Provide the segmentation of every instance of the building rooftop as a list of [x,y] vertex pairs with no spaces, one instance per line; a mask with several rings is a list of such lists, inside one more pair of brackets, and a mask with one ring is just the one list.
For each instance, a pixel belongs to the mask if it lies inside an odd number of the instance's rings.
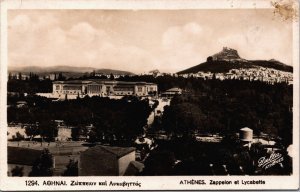
[[247,127],[243,127],[245,128],[241,128],[240,130],[245,131],[253,131],[253,130]]
[[154,83],[144,82],[135,82],[123,81],[119,81],[103,79],[90,79],[88,80],[77,80],[61,81],[54,81],[53,84],[84,84],[99,83],[112,84],[129,85],[133,85],[137,84],[142,85],[155,85]]
[[70,80],[68,81],[54,81],[53,84],[66,84],[64,83],[73,84],[88,84],[93,82],[89,80]]
[[179,88],[172,88],[165,91],[168,92],[181,92],[183,90]]
[[95,153],[96,156],[97,152],[99,152],[103,151],[103,150],[112,154],[113,155],[114,155],[118,158],[122,157],[136,150],[135,149],[134,147],[113,147],[109,146],[97,145],[97,146],[90,148],[87,150],[86,151],[90,152]]
[[15,103],[20,104],[27,104],[27,102],[25,101],[18,101]]
[[39,158],[42,153],[42,151],[41,150],[37,150],[26,148],[16,147],[8,146],[7,153],[7,163],[10,164],[29,165],[33,165],[35,161]]

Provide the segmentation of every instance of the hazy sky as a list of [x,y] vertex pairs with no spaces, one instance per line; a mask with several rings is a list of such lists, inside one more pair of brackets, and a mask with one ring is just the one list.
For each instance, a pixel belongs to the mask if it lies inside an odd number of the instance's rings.
[[141,10],[137,11],[125,10],[14,10],[8,11],[8,55],[9,67],[34,66],[52,66],[56,65],[79,66],[125,70],[137,73],[147,72],[154,69],[158,69],[162,72],[176,72],[206,61],[207,57],[222,50],[223,45],[237,50],[242,58],[249,59],[276,59],[290,65],[292,64],[292,23],[274,16],[272,10],[251,9],[245,10]]

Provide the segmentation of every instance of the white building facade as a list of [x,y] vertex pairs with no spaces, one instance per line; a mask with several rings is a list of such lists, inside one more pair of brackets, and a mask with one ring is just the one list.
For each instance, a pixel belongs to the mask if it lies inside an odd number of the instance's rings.
[[53,81],[53,91],[52,93],[54,98],[59,98],[68,97],[72,98],[75,97],[83,97],[87,95],[90,96],[99,96],[103,97],[110,96],[123,96],[127,95],[142,96],[156,95],[158,90],[157,85],[153,83],[141,82],[131,82],[119,81],[97,80],[72,80],[68,81]]

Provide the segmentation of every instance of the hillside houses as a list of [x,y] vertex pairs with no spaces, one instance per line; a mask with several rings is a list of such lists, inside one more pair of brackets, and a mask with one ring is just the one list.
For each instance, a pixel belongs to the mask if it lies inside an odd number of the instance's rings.
[[260,81],[272,83],[276,83],[285,82],[291,84],[293,83],[293,73],[289,72],[282,71],[270,68],[258,67],[254,67],[256,68],[249,68],[231,69],[227,72],[221,73],[216,73],[199,71],[198,73],[189,73],[181,74],[179,75],[185,78],[191,77],[207,79],[212,79],[215,75],[215,78],[220,80],[231,79],[247,80],[254,81]]

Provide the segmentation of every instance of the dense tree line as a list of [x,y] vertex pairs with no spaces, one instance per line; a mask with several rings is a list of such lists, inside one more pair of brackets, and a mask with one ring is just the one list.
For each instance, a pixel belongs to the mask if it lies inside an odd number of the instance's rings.
[[[153,109],[149,107],[149,102],[146,98],[144,101],[134,97],[115,100],[107,98],[95,97],[86,97],[82,99],[69,100],[54,102],[46,98],[35,96],[29,96],[22,98],[28,103],[27,107],[19,108],[12,106],[8,108],[8,122],[17,122],[33,124],[26,132],[30,132],[33,136],[37,131],[35,125],[38,121],[39,133],[43,136],[53,138],[56,134],[54,120],[63,120],[69,126],[73,126],[78,128],[82,128],[93,123],[94,127],[90,132],[89,136],[91,140],[98,141],[104,137],[112,139],[116,139],[120,140],[125,139],[130,139],[135,137],[143,132],[143,128],[147,123],[147,119],[150,113]],[[9,102],[17,100],[16,98],[10,97]],[[79,134],[73,133],[72,135],[75,139]]]
[[177,135],[186,135],[196,133],[219,133],[228,134],[238,132],[239,128],[248,127],[254,130],[254,133],[258,135],[262,132],[274,136],[280,136],[284,141],[285,145],[292,144],[292,108],[293,104],[292,97],[292,85],[288,85],[284,83],[271,85],[263,82],[255,82],[232,80],[221,81],[217,80],[211,80],[201,84],[197,87],[198,82],[193,86],[196,89],[190,89],[189,94],[178,95],[173,98],[170,106],[166,106],[163,115],[160,120],[161,124],[160,127],[169,133]]
[[[27,94],[42,93],[47,93],[52,92],[52,80],[51,80],[45,76],[44,75],[41,79],[39,75],[30,72],[25,78],[22,77],[22,73],[20,73],[16,76],[11,75],[11,73],[9,73],[7,86],[8,92],[16,92],[20,94],[27,93]],[[66,80],[66,77],[61,73],[56,73],[58,74],[54,74],[54,81],[61,81]]]
[[40,80],[38,78],[34,78],[34,79],[21,80],[17,79],[12,79],[8,81],[7,88],[8,92],[12,92],[23,93],[33,94],[36,93],[45,93],[52,92],[52,81],[48,79]]

